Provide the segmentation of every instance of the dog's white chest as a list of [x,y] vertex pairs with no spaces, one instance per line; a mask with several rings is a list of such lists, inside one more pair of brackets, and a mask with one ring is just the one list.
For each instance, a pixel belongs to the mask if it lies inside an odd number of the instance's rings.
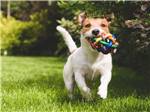
[[86,78],[91,79],[95,78],[100,75],[100,73],[98,67],[97,68],[95,64],[92,64],[87,66],[84,68],[84,71],[86,71],[85,76]]

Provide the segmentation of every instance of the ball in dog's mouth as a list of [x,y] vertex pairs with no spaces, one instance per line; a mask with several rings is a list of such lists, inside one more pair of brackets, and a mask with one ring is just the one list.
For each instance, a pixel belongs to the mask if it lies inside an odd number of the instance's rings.
[[[117,42],[115,37],[105,37],[105,38],[99,35],[98,36],[88,37],[86,37],[86,39],[94,50],[98,50],[96,51],[101,52],[104,54],[113,53],[115,53],[118,46],[119,45],[118,42]],[[113,35],[108,35],[111,36]]]

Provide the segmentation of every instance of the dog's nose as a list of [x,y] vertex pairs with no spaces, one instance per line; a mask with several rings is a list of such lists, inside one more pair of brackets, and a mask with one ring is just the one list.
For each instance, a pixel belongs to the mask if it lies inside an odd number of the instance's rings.
[[99,33],[100,32],[99,29],[94,29],[92,32],[93,35],[97,36]]

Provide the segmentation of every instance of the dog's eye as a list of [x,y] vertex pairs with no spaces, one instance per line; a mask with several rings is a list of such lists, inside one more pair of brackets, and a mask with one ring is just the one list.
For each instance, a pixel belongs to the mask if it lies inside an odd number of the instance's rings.
[[105,24],[101,24],[101,27],[106,27],[106,25]]
[[85,27],[88,28],[92,25],[90,24],[86,24]]

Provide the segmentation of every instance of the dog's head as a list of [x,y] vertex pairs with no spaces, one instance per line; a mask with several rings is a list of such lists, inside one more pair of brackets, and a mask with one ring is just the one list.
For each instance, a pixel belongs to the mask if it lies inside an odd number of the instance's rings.
[[99,33],[103,31],[107,33],[109,33],[109,27],[111,20],[111,19],[106,17],[102,18],[91,18],[87,17],[86,13],[82,12],[84,13],[79,14],[78,19],[79,24],[82,26],[81,33],[82,34],[86,37],[91,37],[91,38],[98,35]]
[[88,18],[85,13],[81,13],[78,17],[78,21],[81,26],[82,26],[81,33],[81,37],[86,37],[82,39],[86,39],[93,49],[98,51],[99,52],[103,52],[101,53],[107,54],[111,52],[114,52],[115,50],[118,45],[117,41],[116,43],[116,38],[111,34],[110,34],[109,30],[109,26],[111,22],[111,16],[113,16],[113,15],[101,18]]

